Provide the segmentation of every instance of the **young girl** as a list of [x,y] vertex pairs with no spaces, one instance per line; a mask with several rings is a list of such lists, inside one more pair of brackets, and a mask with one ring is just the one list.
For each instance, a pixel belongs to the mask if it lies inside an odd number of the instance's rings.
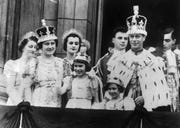
[[99,80],[94,77],[87,74],[87,73],[90,69],[87,56],[80,53],[74,58],[73,65],[72,65],[74,73],[74,75],[68,76],[64,78],[64,84],[60,91],[61,91],[61,94],[63,94],[67,91],[70,90],[71,92],[71,96],[67,103],[66,108],[75,108],[90,109],[93,103],[95,103],[99,102],[98,91],[99,91],[98,88]]
[[100,103],[93,106],[94,109],[99,109],[116,110],[134,110],[135,106],[134,100],[132,98],[128,97],[124,98],[124,86],[121,80],[115,77],[113,77],[108,79],[107,84],[105,88],[107,91],[107,95],[108,93],[109,97],[105,97],[103,102]]
[[121,80],[115,77],[114,77],[110,79],[109,79],[107,83],[107,90],[109,94],[111,97],[111,99],[105,103],[105,109],[114,110],[134,110],[135,106],[135,104],[132,98],[125,98],[123,97],[124,93],[124,86]]

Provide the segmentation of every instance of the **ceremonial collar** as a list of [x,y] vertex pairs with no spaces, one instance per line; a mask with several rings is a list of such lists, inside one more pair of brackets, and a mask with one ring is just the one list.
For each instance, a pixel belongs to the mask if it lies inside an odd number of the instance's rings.
[[137,55],[143,51],[143,49],[136,50],[132,49],[131,48],[132,52],[134,52],[135,55]]

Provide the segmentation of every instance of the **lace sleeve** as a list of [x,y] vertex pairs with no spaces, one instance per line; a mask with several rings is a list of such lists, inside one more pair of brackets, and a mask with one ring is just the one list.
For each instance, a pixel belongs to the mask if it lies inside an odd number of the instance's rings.
[[6,91],[9,97],[14,104],[15,104],[19,101],[20,101],[21,98],[20,95],[15,89],[16,80],[17,74],[15,70],[15,66],[13,65],[15,65],[15,61],[11,60],[10,60],[8,61],[7,61],[4,67],[4,71],[3,72],[6,77],[6,81],[7,85]]
[[16,75],[16,73],[14,69],[14,61],[12,60],[10,60],[6,62],[4,67],[4,71],[3,72],[6,77],[9,78]]

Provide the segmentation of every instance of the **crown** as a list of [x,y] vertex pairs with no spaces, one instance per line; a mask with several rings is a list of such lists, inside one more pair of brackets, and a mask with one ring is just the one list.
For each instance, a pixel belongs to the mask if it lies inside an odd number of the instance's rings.
[[76,61],[77,60],[84,61],[88,63],[89,63],[88,59],[88,55],[80,52],[78,52],[74,60]]
[[115,77],[108,77],[107,82],[108,83],[112,83],[116,84],[120,86],[124,86],[123,83],[119,78]]
[[43,19],[41,20],[42,24],[42,27],[38,28],[36,31],[36,32],[39,37],[38,43],[50,40],[57,40],[58,39],[56,35],[55,34],[55,28],[51,26],[47,26],[46,23],[45,19]]
[[147,19],[145,16],[139,15],[139,6],[133,6],[134,15],[127,18],[126,21],[128,28],[128,32],[126,33],[131,34],[136,34],[134,33],[140,34],[144,34],[146,37],[147,35],[146,27]]
[[83,37],[80,31],[77,30],[73,28],[72,28],[69,30],[65,31],[62,37],[62,40],[64,44],[64,40],[71,34],[75,34],[75,35],[79,36],[79,37],[82,41]]

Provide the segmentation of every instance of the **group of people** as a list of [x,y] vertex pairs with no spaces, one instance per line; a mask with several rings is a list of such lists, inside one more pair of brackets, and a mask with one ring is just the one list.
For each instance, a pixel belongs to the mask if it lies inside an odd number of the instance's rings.
[[[130,107],[134,103],[136,108],[144,108],[148,111],[170,111],[172,112],[179,111],[179,71],[180,67],[179,62],[180,58],[179,49],[176,45],[176,33],[174,28],[170,27],[165,28],[163,32],[162,45],[156,47],[144,48],[143,45],[146,39],[147,35],[146,27],[147,21],[146,17],[139,14],[139,10],[138,6],[134,6],[134,15],[126,18],[127,28],[123,27],[118,27],[114,29],[112,36],[112,40],[113,48],[111,44],[110,45],[108,53],[103,56],[97,63],[93,68],[94,72],[101,78],[104,87],[108,87],[109,83],[113,79],[121,81],[120,83],[116,82],[117,87],[116,88],[120,87],[122,91],[119,92],[121,99],[125,100],[126,99],[126,103],[131,104]],[[104,98],[112,101],[112,97],[111,92],[115,93],[110,86],[108,91],[104,90]],[[120,103],[117,97],[112,104],[115,106]],[[126,50],[128,42],[129,42],[131,48],[127,52]],[[126,98],[128,97],[129,101],[128,103]]]
[[[88,106],[84,106],[90,108],[92,98],[94,98],[94,102],[98,102],[99,99],[97,94],[98,86],[101,82],[99,80],[92,76],[87,75],[86,72],[90,70],[89,57],[86,52],[89,47],[88,41],[84,40],[80,32],[74,29],[71,29],[65,32],[63,36],[63,47],[66,52],[66,57],[64,58],[55,57],[55,53],[58,43],[58,39],[55,34],[54,27],[48,26],[46,25],[44,19],[42,22],[43,26],[35,31],[37,32],[29,32],[24,35],[18,44],[19,50],[22,54],[20,58],[15,60],[10,60],[5,63],[4,70],[3,72],[6,77],[8,98],[7,105],[16,105],[23,101],[27,101],[31,103],[31,105],[38,106],[49,107],[79,107],[77,105],[84,107],[80,102],[86,102]],[[75,103],[77,98],[79,102],[74,106],[74,101]],[[62,95],[67,92],[67,97]]]
[[[42,23],[44,25],[33,32],[29,32],[24,35],[18,44],[19,50],[22,54],[20,58],[16,60],[11,60],[7,61],[4,67],[4,74],[6,77],[8,98],[7,105],[16,105],[23,101],[29,101],[33,106],[50,107],[62,107],[71,108],[94,109],[125,110],[133,110],[137,108],[142,108],[148,111],[178,111],[179,99],[178,95],[179,81],[179,53],[178,49],[172,49],[175,44],[176,40],[174,36],[174,29],[170,28],[166,29],[164,34],[163,41],[164,47],[163,54],[157,54],[161,51],[158,47],[150,50],[144,49],[143,44],[147,35],[146,27],[147,21],[146,17],[139,15],[139,10],[138,6],[134,6],[134,15],[127,18],[127,27],[119,27],[114,29],[112,39],[111,45],[114,44],[108,49],[108,53],[101,57],[97,63],[91,68],[90,63],[91,59],[87,52],[90,48],[90,42],[83,38],[82,33],[75,29],[71,29],[65,32],[62,37],[63,47],[64,51],[66,51],[66,58],[60,58],[55,56],[55,52],[58,44],[58,38],[55,34],[54,27],[46,26],[44,19]],[[129,41],[131,49],[126,52],[126,48]]]

